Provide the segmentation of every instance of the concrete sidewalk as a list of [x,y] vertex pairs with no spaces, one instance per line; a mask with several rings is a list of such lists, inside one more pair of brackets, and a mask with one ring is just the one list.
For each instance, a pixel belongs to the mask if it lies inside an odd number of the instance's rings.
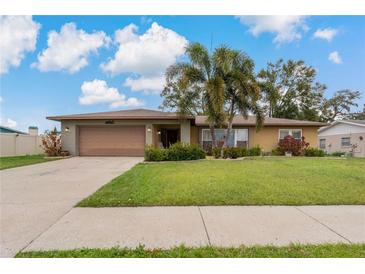
[[26,251],[36,250],[71,249],[84,247],[95,248],[105,248],[118,246],[125,247],[135,247],[142,243],[148,248],[169,248],[177,245],[184,244],[191,247],[205,245],[222,246],[227,247],[245,245],[287,245],[291,243],[315,244],[326,243],[365,243],[365,206],[218,206],[206,206],[202,207],[192,206],[190,207],[141,207],[129,208],[125,207],[115,208],[74,208],[24,249]]

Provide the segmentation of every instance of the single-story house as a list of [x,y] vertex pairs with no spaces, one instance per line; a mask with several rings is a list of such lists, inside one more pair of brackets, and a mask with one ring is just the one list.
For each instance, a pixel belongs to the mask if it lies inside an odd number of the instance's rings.
[[324,149],[327,153],[340,152],[351,153],[355,156],[360,157],[365,157],[365,120],[340,120],[338,121],[333,121],[330,125],[323,127],[318,130],[318,140],[319,148]]
[[[49,119],[61,122],[62,140],[63,149],[69,151],[71,155],[92,156],[112,155],[137,156],[143,156],[145,145],[153,145],[157,147],[168,147],[171,143],[179,142],[207,145],[211,142],[211,137],[205,116],[187,117],[181,117],[177,113],[143,109],[127,110],[46,117]],[[230,146],[241,146],[252,147],[258,145],[265,151],[270,151],[277,146],[279,140],[290,134],[299,140],[303,135],[312,147],[317,147],[317,129],[325,124],[322,123],[307,121],[273,118],[266,118],[263,127],[259,132],[255,130],[255,117],[251,115],[248,119],[238,116],[234,118],[233,129],[230,140]],[[218,140],[224,138],[224,129],[217,129],[216,135]]]

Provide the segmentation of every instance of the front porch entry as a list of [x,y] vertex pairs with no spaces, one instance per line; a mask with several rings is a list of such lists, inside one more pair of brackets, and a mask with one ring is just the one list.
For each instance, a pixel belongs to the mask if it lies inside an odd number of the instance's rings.
[[157,125],[156,128],[157,138],[156,147],[163,148],[168,148],[173,144],[181,141],[181,134],[180,125]]

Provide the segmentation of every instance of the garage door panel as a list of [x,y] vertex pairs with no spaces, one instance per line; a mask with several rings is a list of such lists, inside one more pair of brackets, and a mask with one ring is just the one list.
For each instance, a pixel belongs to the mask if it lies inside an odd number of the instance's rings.
[[83,156],[119,156],[117,155],[126,156],[143,156],[145,143],[145,126],[81,126],[79,129],[79,153]]

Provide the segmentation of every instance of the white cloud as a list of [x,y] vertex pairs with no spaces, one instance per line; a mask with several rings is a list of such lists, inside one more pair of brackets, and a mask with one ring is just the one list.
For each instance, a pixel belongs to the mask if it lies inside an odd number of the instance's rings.
[[328,41],[329,42],[338,34],[338,30],[337,29],[329,28],[325,28],[323,29],[317,29],[313,36],[315,38],[323,39]]
[[290,16],[276,15],[274,16],[238,16],[238,18],[242,24],[249,26],[249,32],[256,37],[262,33],[267,32],[275,34],[274,43],[280,44],[297,40],[301,39],[302,35],[302,31],[307,31],[308,27],[305,23],[305,16]]
[[149,77],[143,76],[136,78],[128,77],[124,83],[124,86],[131,87],[129,88],[133,91],[140,91],[142,90],[147,93],[159,93],[163,90],[165,81],[163,74],[159,76],[153,76]]
[[16,121],[9,118],[8,117],[4,123],[3,121],[3,124],[5,127],[14,128],[17,126],[17,122]]
[[95,79],[92,81],[86,82],[86,81],[82,84],[81,89],[82,93],[79,99],[80,104],[84,105],[103,104],[109,104],[110,107],[133,107],[143,105],[143,102],[138,99],[134,97],[131,97],[127,99],[125,95],[119,92],[117,88],[109,87],[106,82],[102,80]]
[[146,91],[151,91],[157,88],[161,90],[161,75],[163,75],[167,67],[175,63],[178,58],[184,54],[188,42],[185,38],[172,30],[163,27],[154,22],[148,30],[142,35],[137,34],[138,27],[133,24],[129,25],[115,32],[115,40],[119,45],[119,49],[115,54],[114,58],[103,64],[101,66],[104,71],[113,75],[124,73],[133,73],[137,75],[133,78],[128,78],[123,85],[129,86],[135,91],[143,90]]
[[38,62],[31,65],[38,68],[41,71],[57,71],[66,70],[70,73],[74,73],[88,65],[88,58],[91,53],[97,53],[98,49],[107,46],[111,40],[103,31],[88,33],[81,29],[78,29],[74,23],[68,23],[63,25],[60,32],[52,31],[48,33],[47,48],[38,55]]
[[330,53],[328,59],[332,62],[336,64],[340,64],[342,63],[342,59],[338,52],[336,51],[334,51]]
[[0,16],[0,52],[1,56],[0,61],[0,75],[8,72],[10,67],[18,67],[24,58],[26,53],[34,51],[36,47],[37,37],[41,26],[38,22],[33,21],[31,16]]
[[0,104],[3,100],[2,96],[1,95],[0,98]]

